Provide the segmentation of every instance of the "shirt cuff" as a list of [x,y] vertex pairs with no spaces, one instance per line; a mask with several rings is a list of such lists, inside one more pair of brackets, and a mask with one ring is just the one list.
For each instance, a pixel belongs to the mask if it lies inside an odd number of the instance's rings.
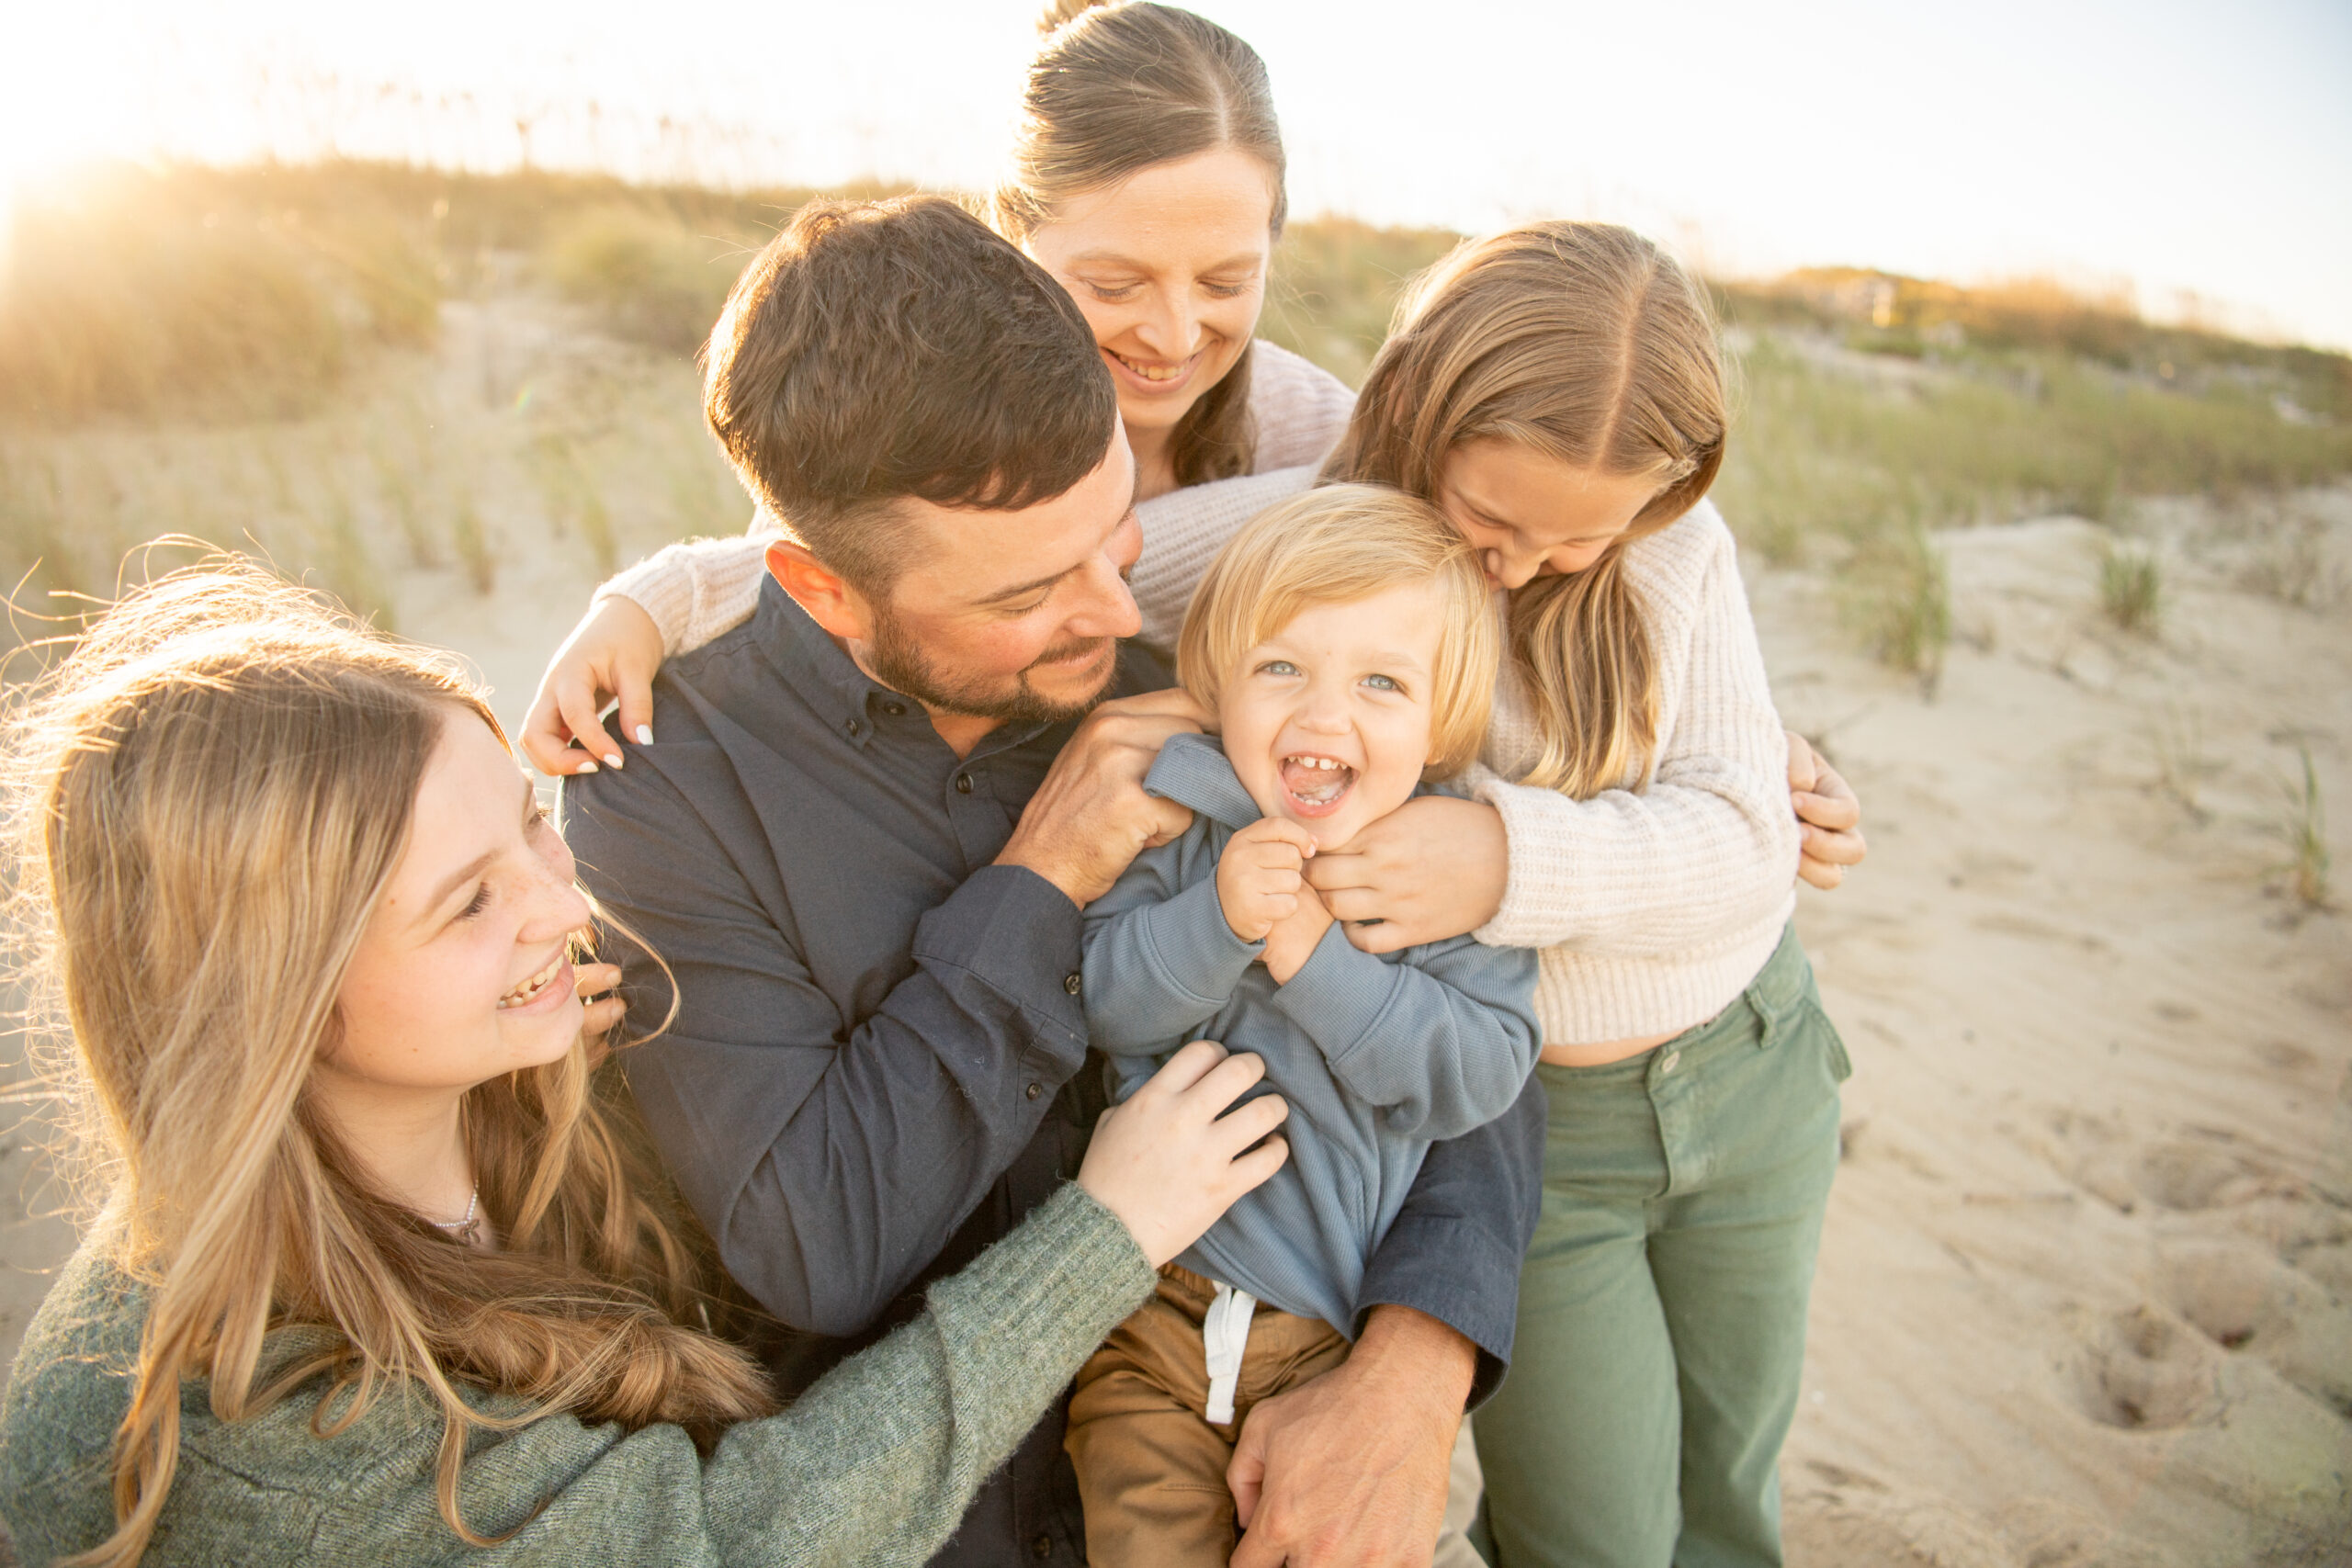
[[1033,1024],[1033,1041],[1070,1072],[1083,1061],[1088,1042],[1080,992],[1082,964],[1081,920],[1078,907],[1060,889],[1027,867],[992,864],[976,871],[942,904],[926,913],[918,924],[911,953],[918,962],[953,967],[1020,1008]]
[[1204,1003],[1223,1007],[1250,964],[1264,952],[1265,942],[1245,942],[1232,930],[1224,914],[1214,876],[1199,880],[1159,905],[1146,910],[1150,953],[1163,983]]
[[[1473,1411],[1493,1394],[1505,1374],[1512,1352],[1521,1254],[1485,1234],[1481,1227],[1434,1215],[1418,1215],[1408,1211],[1399,1215],[1371,1260],[1358,1296],[1355,1326],[1359,1338],[1374,1309],[1385,1305],[1407,1306],[1442,1322],[1471,1341],[1477,1356],[1467,1407]],[[1442,1269],[1425,1266],[1436,1258],[1446,1260]]]
[[1276,1005],[1313,1038],[1329,1061],[1337,1063],[1365,1040],[1389,1005],[1399,980],[1398,968],[1357,949],[1348,942],[1340,923],[1334,920],[1300,968],[1272,994]]

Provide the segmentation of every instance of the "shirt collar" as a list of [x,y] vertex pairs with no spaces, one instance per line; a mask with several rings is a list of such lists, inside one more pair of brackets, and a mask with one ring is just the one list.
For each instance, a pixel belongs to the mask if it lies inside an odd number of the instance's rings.
[[[920,703],[873,680],[783,589],[771,574],[763,580],[752,626],[757,643],[783,680],[839,735],[862,749],[872,739],[877,722],[910,715],[929,731],[929,719]],[[1005,724],[989,732],[967,761],[1025,742],[1049,726]]]
[[1238,779],[1218,739],[1206,735],[1181,733],[1166,741],[1143,782],[1146,792],[1171,800],[1237,831],[1258,820],[1263,815]]

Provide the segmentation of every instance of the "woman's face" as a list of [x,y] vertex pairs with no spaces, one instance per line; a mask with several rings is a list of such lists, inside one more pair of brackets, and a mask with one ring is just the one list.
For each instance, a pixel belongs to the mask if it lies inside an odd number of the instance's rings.
[[1448,454],[1441,468],[1435,502],[1477,552],[1490,588],[1517,589],[1539,575],[1568,575],[1589,568],[1659,492],[1656,479],[1580,468],[1525,444],[1498,437],[1464,442]]
[[1262,304],[1272,246],[1273,175],[1263,161],[1230,147],[1148,166],[1118,185],[1072,199],[1056,220],[1033,232],[1023,248],[1070,292],[1088,320],[1116,385],[1121,412],[1130,433],[1169,430],[1228,372],[1250,339]]
[[569,937],[590,919],[586,900],[573,885],[573,859],[510,756],[477,716],[453,707],[415,797],[409,842],[363,935],[338,1000],[342,1039],[319,1066],[347,1088],[379,1100],[463,1090],[502,1074],[560,1060],[582,1033],[582,1011],[568,955]]

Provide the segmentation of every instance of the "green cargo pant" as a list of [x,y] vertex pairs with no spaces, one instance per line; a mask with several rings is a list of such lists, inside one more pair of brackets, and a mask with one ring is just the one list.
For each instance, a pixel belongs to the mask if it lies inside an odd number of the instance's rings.
[[1792,931],[1745,994],[1713,1020],[1637,1058],[1591,1068],[1539,1067],[1550,1101],[1542,1215],[1522,1276],[1514,1358],[1505,1383],[1474,1423],[1498,1568],[1724,1568],[1781,1563],[1776,1462],[1800,1393],[1807,1298],[1828,1190],[1838,1158],[1838,1084],[1851,1070],[1842,1043],[1821,1010],[1810,967]]

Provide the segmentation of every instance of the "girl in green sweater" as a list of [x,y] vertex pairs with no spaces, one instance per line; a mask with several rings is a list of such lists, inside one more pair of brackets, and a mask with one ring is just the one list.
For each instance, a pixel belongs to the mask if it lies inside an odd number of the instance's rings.
[[101,619],[27,708],[10,745],[18,888],[74,1049],[60,1067],[100,1201],[97,1219],[31,1325],[0,1404],[0,1511],[28,1563],[529,1562],[920,1564],[948,1536],[975,1492],[1171,1258],[1284,1158],[1273,1097],[1221,1113],[1261,1076],[1255,1059],[1196,1043],[1100,1127],[1077,1181],[962,1273],[933,1287],[928,1313],[837,1370],[781,1415],[752,1359],[706,1330],[720,1303],[598,1072],[616,971],[589,962],[581,937],[594,913],[478,691],[420,652],[368,634],[256,570],[215,562],[133,594]]

